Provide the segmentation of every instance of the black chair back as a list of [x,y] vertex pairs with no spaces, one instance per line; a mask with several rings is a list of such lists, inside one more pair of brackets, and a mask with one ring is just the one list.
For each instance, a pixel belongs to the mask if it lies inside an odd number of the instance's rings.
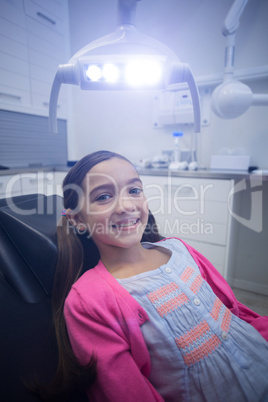
[[0,314],[0,399],[4,402],[40,402],[39,398],[31,393],[26,385],[36,379],[46,383],[54,376],[57,364],[57,348],[51,313],[51,295],[57,254],[56,233],[56,224],[61,214],[62,204],[62,197],[54,196],[48,197],[40,195],[29,195],[0,200],[0,301],[1,305]]

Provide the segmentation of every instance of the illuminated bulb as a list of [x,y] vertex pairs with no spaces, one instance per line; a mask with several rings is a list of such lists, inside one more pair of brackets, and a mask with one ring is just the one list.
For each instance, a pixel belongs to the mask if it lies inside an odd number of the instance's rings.
[[160,64],[153,61],[149,61],[144,64],[144,72],[143,70],[144,78],[144,83],[146,84],[153,85],[160,81],[162,72],[162,69]]
[[136,61],[131,61],[126,67],[126,80],[129,85],[136,86],[142,85],[143,81],[143,67],[142,62]]
[[103,75],[106,81],[111,82],[116,82],[118,79],[119,75],[119,71],[117,66],[113,64],[105,64],[103,67]]
[[99,67],[96,65],[91,65],[87,68],[86,72],[86,76],[90,79],[89,80],[93,81],[97,81],[101,78],[102,74],[100,67]]
[[144,61],[140,60],[138,61],[133,61],[129,63],[126,67],[126,79],[129,85],[137,86],[146,85],[151,85],[156,84],[160,80],[162,71],[160,64],[153,61]]

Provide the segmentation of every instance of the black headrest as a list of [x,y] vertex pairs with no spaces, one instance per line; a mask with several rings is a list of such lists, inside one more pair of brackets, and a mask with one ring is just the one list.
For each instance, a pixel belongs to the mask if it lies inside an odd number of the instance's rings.
[[62,205],[62,198],[56,195],[48,196],[38,194],[15,197],[8,199],[0,200],[0,234],[1,244],[0,265],[1,273],[16,292],[26,301],[32,303],[36,303],[51,295],[56,262],[57,252],[56,229],[57,222],[61,215]]

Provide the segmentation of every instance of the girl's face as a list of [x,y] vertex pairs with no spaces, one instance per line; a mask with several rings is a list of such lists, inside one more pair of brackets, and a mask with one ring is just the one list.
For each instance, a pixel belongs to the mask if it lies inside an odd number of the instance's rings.
[[80,224],[87,230],[99,249],[104,245],[114,246],[126,248],[132,247],[140,241],[148,220],[148,205],[142,189],[142,183],[134,167],[128,162],[119,158],[113,158],[95,165],[87,174],[83,182],[84,201],[81,211],[78,215]]

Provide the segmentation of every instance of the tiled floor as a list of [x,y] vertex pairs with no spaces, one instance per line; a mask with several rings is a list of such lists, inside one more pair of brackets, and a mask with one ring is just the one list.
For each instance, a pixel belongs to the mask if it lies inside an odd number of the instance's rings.
[[232,289],[237,299],[242,303],[257,313],[261,315],[268,315],[268,296],[266,296],[246,291],[241,289],[235,288]]

